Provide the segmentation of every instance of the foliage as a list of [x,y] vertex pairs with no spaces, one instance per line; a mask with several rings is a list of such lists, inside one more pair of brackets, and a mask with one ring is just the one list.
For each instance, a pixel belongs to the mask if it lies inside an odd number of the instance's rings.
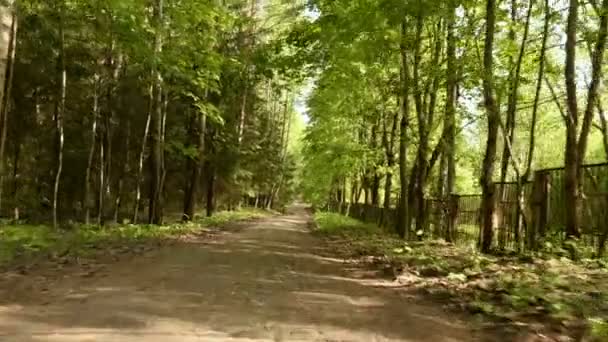
[[[289,28],[303,20],[297,3],[278,0],[267,1],[245,0],[204,2],[188,0],[178,2],[97,0],[70,0],[54,1],[25,0],[16,2],[14,12],[19,23],[10,98],[0,112],[8,117],[7,136],[0,155],[4,167],[0,168],[1,214],[39,222],[48,220],[52,207],[57,162],[61,153],[65,165],[59,178],[57,210],[62,221],[84,220],[97,216],[98,223],[130,220],[145,198],[155,196],[149,185],[156,182],[151,164],[160,162],[163,189],[159,192],[168,215],[186,202],[191,193],[195,205],[206,203],[210,214],[217,208],[229,208],[258,199],[261,206],[283,206],[294,198],[297,150],[292,148],[302,127],[293,107],[302,79],[300,71],[304,66],[295,63],[297,48],[281,43],[290,33]],[[62,123],[57,120],[56,109],[61,100],[60,66],[64,63],[66,76],[66,104]],[[60,152],[57,137],[60,125],[64,126],[64,147]],[[162,4],[162,11],[152,11]],[[156,122],[162,122],[158,133]]]
[[600,341],[608,338],[608,323],[607,321],[600,318],[590,319],[592,337]]
[[[475,248],[457,246],[440,241],[405,242],[385,233],[379,228],[348,219],[331,216],[330,225],[325,214],[317,215],[317,224],[322,227],[332,227],[324,231],[331,244],[347,257],[363,257],[388,270],[393,280],[408,286],[423,289],[431,294],[449,298],[452,304],[472,312],[524,322],[536,319],[546,322],[553,322],[556,327],[563,327],[581,320],[586,320],[592,334],[598,337],[605,335],[605,319],[608,308],[606,300],[608,296],[608,270],[603,262],[587,259],[576,262],[549,254],[541,254],[532,256],[508,256],[502,257],[483,255],[477,252]],[[365,226],[366,230],[360,229],[352,235],[353,227]],[[564,331],[570,335],[575,331]]]
[[326,212],[316,212],[314,218],[316,225],[315,233],[325,236],[331,236],[336,235],[346,237],[353,237],[366,238],[383,232],[375,225],[363,223],[357,220],[338,214]]
[[215,227],[224,225],[231,222],[247,220],[263,218],[268,216],[270,212],[262,209],[242,208],[243,209],[232,211],[223,211],[216,214],[212,216],[199,219],[195,220],[195,224],[199,224],[205,227]]
[[5,266],[14,263],[21,263],[34,258],[45,257],[55,258],[60,257],[73,257],[86,256],[91,253],[95,253],[98,249],[115,245],[128,246],[135,243],[141,243],[164,240],[197,233],[211,227],[220,227],[232,222],[266,217],[270,213],[262,210],[242,209],[244,210],[219,212],[212,217],[201,219],[194,223],[181,223],[169,224],[161,226],[128,224],[102,227],[92,225],[88,226],[77,224],[63,230],[59,230],[43,225],[36,226],[23,224],[5,225],[0,230],[0,243],[3,247],[0,251],[0,266]]
[[[306,130],[303,149],[302,191],[308,201],[320,207],[332,202],[362,203],[379,207],[394,207],[400,202],[399,221],[409,225],[403,235],[413,236],[426,212],[423,202],[427,199],[447,200],[450,194],[462,195],[484,193],[488,199],[492,182],[531,181],[535,171],[574,163],[565,159],[566,141],[565,128],[571,120],[564,120],[567,111],[565,91],[564,31],[568,9],[553,1],[381,1],[313,0],[309,3],[318,16],[307,25],[298,26],[296,31],[305,37],[300,45],[314,46],[314,51],[303,50],[316,69],[315,85],[308,99],[310,123]],[[593,90],[592,84],[604,87],[602,71],[592,72],[593,55],[603,58],[605,11],[598,3],[584,3],[576,13],[576,93]],[[576,164],[605,162],[608,151],[608,133],[600,89],[597,105],[588,106],[590,134],[581,138],[580,147],[587,147],[586,154],[576,159]],[[484,68],[484,54],[491,63],[490,71]],[[495,23],[487,23],[491,13],[495,14]],[[494,211],[493,206],[485,205],[483,211]],[[490,77],[488,92],[484,81]],[[486,236],[486,241],[496,234],[492,232]]]

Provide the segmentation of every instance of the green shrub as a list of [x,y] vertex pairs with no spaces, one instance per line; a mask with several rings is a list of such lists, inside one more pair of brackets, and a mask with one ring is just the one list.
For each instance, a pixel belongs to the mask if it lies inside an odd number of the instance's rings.
[[315,232],[324,235],[337,235],[355,237],[370,236],[382,233],[382,230],[376,225],[364,223],[355,219],[335,213],[323,212],[316,212],[314,217],[317,227]]
[[598,341],[604,341],[608,340],[608,323],[605,319],[597,318],[593,318],[588,320],[591,332],[591,336]]

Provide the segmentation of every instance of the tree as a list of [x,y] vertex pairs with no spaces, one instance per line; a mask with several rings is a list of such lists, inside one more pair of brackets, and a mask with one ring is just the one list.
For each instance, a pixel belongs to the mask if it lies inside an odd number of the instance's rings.
[[59,21],[59,43],[56,69],[57,67],[57,92],[55,100],[54,119],[56,127],[55,139],[56,153],[56,166],[54,178],[53,195],[53,200],[52,204],[53,212],[53,227],[58,228],[58,201],[60,182],[63,170],[64,150],[64,119],[66,103],[67,75],[65,49],[65,35],[63,17],[65,4],[61,1],[57,8]]
[[407,170],[407,159],[409,116],[410,77],[408,68],[409,62],[408,63],[407,40],[407,27],[408,23],[404,20],[401,26],[401,41],[400,45],[401,67],[400,77],[401,81],[401,96],[400,100],[401,114],[399,149],[399,164],[401,187],[397,228],[399,235],[403,237],[408,237],[409,229],[408,220],[409,222],[409,208],[407,188],[408,181]]
[[7,1],[6,4],[0,4],[0,24],[3,28],[0,32],[0,84],[2,85],[0,91],[0,209],[2,206],[3,185],[5,177],[4,165],[6,141],[10,108],[10,102],[14,71],[17,36],[18,18],[12,1]]
[[[162,163],[164,150],[162,142],[163,122],[163,91],[162,78],[158,63],[156,61],[152,71],[153,85],[153,95],[154,103],[151,118],[151,147],[150,170],[151,176],[150,180],[149,205],[149,212],[148,219],[149,223],[158,224],[162,223],[162,178],[163,174]],[[155,31],[154,36],[154,52],[157,57],[161,55],[163,43],[163,35],[164,18],[163,14],[164,8],[163,0],[156,0],[154,4],[153,13],[153,19]]]
[[497,139],[500,119],[494,92],[494,78],[493,53],[494,43],[496,2],[493,0],[488,0],[486,8],[486,30],[483,60],[484,75],[483,82],[484,105],[486,111],[488,126],[488,133],[480,183],[482,187],[482,205],[481,209],[482,223],[481,248],[482,252],[489,252],[492,247],[492,243],[494,223],[495,189],[492,179],[495,164],[497,144]]
[[[456,5],[455,1],[450,1],[448,6],[447,25],[447,55],[446,96],[445,113],[443,159],[444,157],[447,170],[445,189],[443,189],[443,181],[440,182],[442,190],[444,205],[448,204],[449,196],[454,193],[456,171],[455,158],[456,132],[455,134],[456,122],[456,112],[458,75],[457,71],[455,31]],[[452,220],[447,219],[445,224],[446,228],[446,241],[452,241],[455,227],[452,227]]]
[[570,0],[566,33],[567,38],[566,45],[565,78],[567,96],[566,101],[567,115],[566,120],[565,175],[564,188],[566,201],[571,205],[566,206],[566,236],[574,238],[580,237],[580,222],[579,218],[581,201],[580,194],[580,168],[585,158],[590,130],[594,115],[599,87],[602,77],[602,70],[603,58],[606,45],[606,38],[608,34],[608,1],[603,1],[600,9],[598,30],[591,62],[591,80],[587,92],[587,101],[579,135],[579,116],[576,71],[576,46],[578,38],[577,33],[579,4],[578,0]]
[[7,75],[9,69],[11,56],[11,48],[12,46],[11,41],[16,32],[17,17],[13,8],[13,0],[9,0],[0,4],[0,23],[2,27],[0,30],[0,82],[3,86],[0,89],[0,103],[4,103],[5,92],[5,88],[4,84],[6,83]]
[[[290,94],[297,91],[302,77],[289,47],[280,45],[293,23],[301,19],[293,11],[295,5],[272,1],[261,4],[246,0],[227,3],[202,3],[192,0],[176,2],[66,0],[59,3],[25,0],[2,7],[7,39],[15,34],[18,20],[21,33],[6,46],[15,70],[9,72],[3,88],[2,130],[8,155],[0,154],[0,158],[11,172],[11,194],[5,203],[21,210],[21,218],[53,219],[57,226],[65,219],[99,223],[129,219],[136,223],[143,208],[141,198],[148,198],[150,221],[161,224],[164,208],[185,204],[184,196],[193,199],[185,207],[195,217],[197,202],[215,203],[222,208],[246,201],[253,189],[274,197],[273,203],[280,206],[293,195],[292,151],[266,164],[263,157],[289,145],[288,134],[265,134],[272,129],[287,130],[292,117],[275,115],[263,100],[264,84],[273,83],[271,93],[278,94],[281,81]],[[247,119],[241,122],[240,114],[243,80],[247,80]],[[243,9],[254,6],[259,13],[255,21],[242,16]],[[282,181],[272,189],[271,174],[279,170]],[[246,41],[255,42],[246,50],[237,42],[247,34]],[[215,170],[209,178],[201,169]],[[23,120],[4,120],[9,114]],[[190,137],[186,131],[188,126],[194,128]],[[211,187],[203,178],[213,180]]]

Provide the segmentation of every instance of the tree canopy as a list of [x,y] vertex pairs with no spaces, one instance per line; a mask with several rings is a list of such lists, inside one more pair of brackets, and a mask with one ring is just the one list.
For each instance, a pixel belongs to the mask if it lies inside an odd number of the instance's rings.
[[[606,2],[552,1],[319,1],[309,2],[319,17],[308,26],[308,35],[316,37],[314,59],[317,66],[316,85],[309,99],[310,121],[305,137],[303,190],[309,200],[321,204],[331,201],[360,202],[387,208],[399,204],[398,215],[405,216],[398,231],[402,234],[421,229],[427,198],[446,199],[452,194],[483,194],[483,225],[487,225],[485,250],[492,244],[492,212],[496,210],[494,203],[502,193],[495,193],[495,182],[521,183],[520,197],[535,170],[564,166],[576,171],[586,164],[606,161],[607,148],[602,65],[605,61]],[[576,193],[581,174],[565,175],[570,200],[578,202],[585,195]],[[568,224],[568,235],[580,235],[580,224],[573,221]],[[580,216],[580,208],[569,213],[568,217]],[[576,99],[584,105],[572,106]]]

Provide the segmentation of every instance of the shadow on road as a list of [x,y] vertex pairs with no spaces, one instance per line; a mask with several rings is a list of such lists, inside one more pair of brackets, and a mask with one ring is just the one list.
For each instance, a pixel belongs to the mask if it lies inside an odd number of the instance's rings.
[[0,341],[297,341],[471,341],[475,339],[463,323],[432,306],[421,306],[405,299],[399,292],[381,288],[376,280],[365,278],[346,271],[342,260],[330,257],[331,253],[307,231],[309,215],[300,207],[288,215],[259,221],[236,233],[228,233],[218,239],[210,241],[196,239],[165,248],[151,255],[118,264],[91,278],[68,277],[44,293],[33,293],[28,301],[16,301],[0,306]]

